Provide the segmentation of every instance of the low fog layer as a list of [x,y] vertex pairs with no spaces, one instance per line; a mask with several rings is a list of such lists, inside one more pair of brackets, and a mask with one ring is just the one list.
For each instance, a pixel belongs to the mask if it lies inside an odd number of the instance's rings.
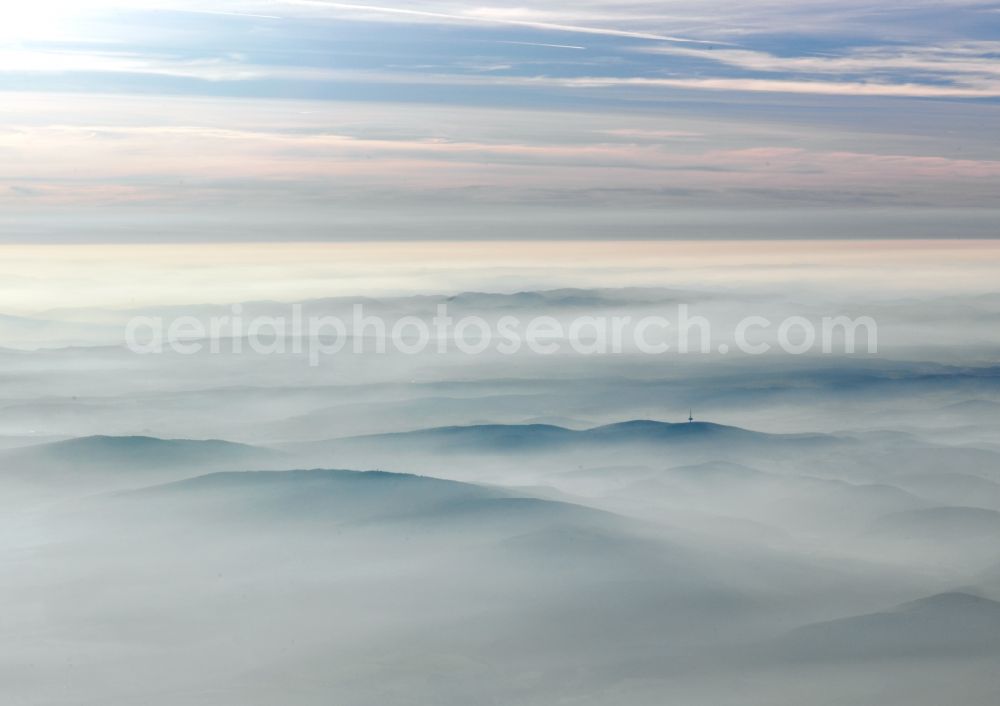
[[[870,305],[807,292],[700,292],[627,289],[365,299],[373,315],[430,317],[445,302],[455,317],[666,315],[681,302],[725,332],[743,316],[872,316],[879,324],[879,353],[706,354],[502,354],[342,352],[312,366],[302,352],[137,355],[121,345],[129,318],[192,314],[172,307],[136,311],[62,310],[0,321],[4,375],[0,396],[1,584],[5,646],[0,649],[0,692],[5,703],[38,706],[416,704],[827,705],[844,704],[993,706],[1000,692],[1000,416],[996,296],[916,297]],[[356,299],[307,301],[305,313],[349,316]],[[245,315],[281,316],[285,304],[246,303]],[[232,310],[222,305],[195,309],[205,320]]]

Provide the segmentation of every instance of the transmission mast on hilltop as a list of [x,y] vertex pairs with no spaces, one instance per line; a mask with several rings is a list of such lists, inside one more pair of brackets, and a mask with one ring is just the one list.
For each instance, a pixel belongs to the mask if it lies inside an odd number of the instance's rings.
[[689,416],[687,421],[691,424],[694,420],[693,414],[693,410],[689,408]]

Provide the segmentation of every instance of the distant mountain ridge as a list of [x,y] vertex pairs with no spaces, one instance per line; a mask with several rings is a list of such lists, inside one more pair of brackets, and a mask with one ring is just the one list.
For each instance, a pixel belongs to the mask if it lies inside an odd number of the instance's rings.
[[807,625],[793,631],[780,641],[782,648],[801,659],[846,660],[889,659],[923,655],[936,656],[1000,652],[1000,602],[963,592],[950,592],[916,600],[885,611]]
[[[529,290],[510,292],[466,291],[448,294],[424,294],[376,297],[366,296],[341,296],[314,298],[288,302],[262,299],[241,301],[228,304],[206,304],[185,307],[186,312],[196,315],[224,315],[230,313],[232,305],[239,304],[246,311],[255,314],[271,314],[286,311],[294,302],[308,311],[346,309],[359,304],[371,309],[396,309],[412,307],[433,307],[440,304],[489,310],[496,309],[531,308],[544,306],[570,308],[660,304],[667,302],[707,299],[718,296],[708,292],[660,287],[600,287],[596,288],[565,288]],[[140,315],[161,316],[175,314],[178,307],[162,305],[114,310],[89,307],[56,308],[43,312],[44,316],[73,322],[81,319],[105,321],[110,317],[130,317]]]
[[428,444],[442,450],[501,450],[506,452],[557,449],[572,445],[659,444],[691,444],[724,442],[738,444],[836,444],[842,442],[839,437],[821,434],[771,434],[707,422],[688,422],[674,423],[643,419],[637,419],[578,430],[548,424],[509,425],[499,424],[437,427],[410,431],[368,435],[287,445],[283,447],[300,451],[318,450],[377,442],[382,445]]
[[9,467],[21,461],[33,465],[50,463],[67,464],[74,466],[105,465],[111,463],[140,463],[147,467],[154,467],[195,462],[259,459],[263,456],[280,456],[276,451],[244,444],[220,440],[163,439],[149,436],[114,436],[96,435],[21,447],[0,453],[0,461]]
[[973,537],[983,537],[988,540],[992,538],[1000,540],[1000,512],[988,509],[975,507],[933,507],[931,508],[910,510],[887,515],[874,524],[870,530],[871,536],[882,536],[913,540],[926,539],[939,542],[956,541]]
[[285,468],[289,465],[281,451],[219,440],[162,439],[144,436],[89,436],[4,450],[0,450],[0,480],[9,482],[24,495],[9,494],[8,499],[19,504],[83,493],[93,493],[179,479],[215,471],[260,468]]
[[507,537],[556,527],[590,529],[625,534],[637,523],[615,514],[583,505],[528,496],[502,488],[405,473],[327,469],[275,471],[225,471],[93,497],[91,506],[103,517],[115,517],[123,523],[165,521],[167,526],[181,517],[194,524],[206,521],[224,535],[236,527],[276,530],[302,528],[308,531],[351,530],[402,532],[412,539],[410,532],[448,530],[468,539],[487,536]]

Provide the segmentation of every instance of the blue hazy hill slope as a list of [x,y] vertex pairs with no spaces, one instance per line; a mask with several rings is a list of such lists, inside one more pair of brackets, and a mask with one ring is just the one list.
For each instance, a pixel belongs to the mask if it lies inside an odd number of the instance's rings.
[[1000,652],[1000,602],[963,592],[951,592],[932,596],[907,603],[890,610],[808,625],[795,630],[779,641],[782,651],[802,659],[814,659],[854,661],[876,658],[889,659],[916,656],[957,656],[969,653],[987,653]]

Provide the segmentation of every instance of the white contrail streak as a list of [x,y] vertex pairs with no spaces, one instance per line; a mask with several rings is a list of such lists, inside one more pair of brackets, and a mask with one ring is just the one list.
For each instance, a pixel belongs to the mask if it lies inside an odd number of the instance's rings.
[[[232,11],[189,9],[168,8],[172,11],[180,12],[190,14],[201,14],[227,16],[243,17],[279,20],[285,19],[284,17],[273,15],[249,13]],[[157,8],[160,9],[169,9],[167,8]]]
[[537,21],[487,17],[475,15],[456,14],[380,6],[334,2],[326,2],[322,0],[275,0],[283,4],[320,7],[335,9],[447,20],[454,22],[516,26],[555,31],[600,35],[615,36],[671,42],[701,44],[727,44],[724,42],[717,42],[665,35],[607,28],[590,27]]
[[584,50],[588,47],[576,45],[555,44],[517,41],[509,41],[497,40],[496,43],[503,44],[523,46],[530,46],[565,49],[578,50]]

